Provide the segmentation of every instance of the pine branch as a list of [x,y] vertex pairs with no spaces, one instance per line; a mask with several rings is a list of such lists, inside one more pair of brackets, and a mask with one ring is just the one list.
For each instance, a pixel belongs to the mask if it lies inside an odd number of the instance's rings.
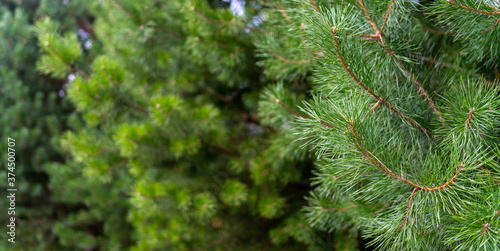
[[317,13],[319,13],[319,10],[317,5],[315,1],[316,0],[311,0],[311,4],[312,3],[314,8]]
[[[363,11],[365,16],[369,22],[375,32],[375,33],[379,33],[380,32],[377,27],[373,20],[371,18],[368,13],[368,11],[364,5],[362,0],[358,0],[358,2],[360,5]],[[391,5],[392,7],[392,4]]]
[[433,29],[429,27],[423,26],[421,26],[422,29],[430,32],[436,34],[441,35],[452,34],[456,34],[456,32],[452,31],[441,31]]
[[[438,61],[431,57],[426,57],[409,53],[408,55],[414,58],[434,64],[437,64],[442,67],[454,69],[460,71],[464,70],[460,67],[456,67],[452,65],[442,62],[438,62]],[[483,77],[476,73],[471,73],[471,76],[481,79],[484,82],[491,83],[489,84],[493,83],[493,82]]]
[[[148,116],[149,116],[149,111],[148,111],[142,107],[129,101],[129,100],[120,96],[118,96],[119,100],[121,101],[130,107]],[[101,67],[101,68],[107,79],[109,81],[112,83],[116,86],[119,84],[115,82],[107,72],[105,67]],[[121,94],[120,92],[119,94]]]
[[293,64],[305,64],[310,62],[309,60],[305,60],[299,61],[289,60],[284,58],[271,49],[270,45],[269,47],[268,45],[268,50],[278,59],[286,63]]
[[421,126],[416,122],[408,116],[403,113],[398,109],[383,99],[366,86],[351,70],[348,66],[343,57],[340,53],[340,49],[338,44],[338,40],[336,36],[337,29],[335,26],[332,31],[334,44],[337,52],[337,55],[340,60],[341,64],[344,69],[353,80],[366,91],[376,99],[401,117],[408,122],[413,126],[428,136],[432,138],[432,133],[426,129]]
[[155,28],[170,36],[180,38],[184,38],[184,35],[168,30],[162,27],[160,27],[156,26]]
[[445,127],[445,121],[443,117],[441,116],[441,112],[437,109],[434,102],[430,97],[427,92],[422,86],[422,84],[418,81],[417,81],[415,77],[406,66],[399,58],[395,57],[396,59],[405,70],[413,83],[415,83],[417,89],[426,99],[428,104],[431,108],[433,112],[441,122],[442,126]]
[[175,116],[170,116],[170,114],[169,114],[172,110],[173,109],[171,106],[169,113],[166,113],[164,109],[163,109],[159,103],[158,105],[157,103],[156,108],[166,117],[172,118],[171,119],[178,128],[184,137],[185,137],[189,134],[186,131],[185,127],[181,125],[181,124]]
[[[294,111],[288,107],[281,101],[279,99],[275,99],[274,101],[290,113],[296,116],[308,119],[312,119],[309,116],[305,115],[299,113]],[[272,98],[271,99],[272,101]]]
[[380,27],[380,32],[381,34],[386,26],[387,21],[391,10],[395,2],[395,0],[393,0],[390,4],[386,11],[385,17],[381,28]]
[[376,34],[366,36],[373,38],[378,38],[381,44],[384,49],[389,55],[394,57],[398,62],[405,70],[410,78],[410,81],[414,82],[416,86],[418,91],[425,97],[429,105],[438,118],[441,122],[444,128],[444,120],[441,116],[441,112],[436,108],[434,102],[430,97],[427,92],[422,86],[420,82],[416,80],[415,76],[411,73],[404,63],[398,58],[394,56],[394,51],[389,51],[386,47],[382,32],[385,26],[391,10],[394,3],[394,1],[391,2],[386,11],[386,12],[382,28],[379,30],[373,21],[369,16],[368,11],[364,5],[362,0],[359,0],[359,4],[360,4],[365,15],[373,29]]
[[410,210],[412,205],[413,198],[415,194],[415,192],[419,189],[416,187],[414,188],[409,200],[408,206],[405,217],[402,223],[398,229],[397,228],[398,232],[405,224],[409,215]]
[[113,1],[117,7],[118,6],[121,9],[128,15],[132,17],[136,20],[141,22],[142,24],[142,21],[139,16],[138,16],[131,12],[127,9],[117,0],[113,0]]
[[470,129],[470,122],[474,113],[477,110],[474,107],[472,108],[470,108],[469,115],[468,113],[467,119],[465,123],[465,129],[468,130]]
[[407,179],[402,176],[395,173],[391,170],[378,158],[372,153],[368,150],[364,148],[360,142],[355,130],[354,126],[353,121],[351,121],[349,130],[353,134],[355,142],[359,149],[369,162],[370,162],[385,173],[397,179],[401,180],[415,188],[421,189],[427,191],[436,191],[441,190],[451,185],[460,173],[464,166],[463,163],[458,167],[454,176],[448,180],[443,184],[438,186],[430,187],[420,185]]
[[280,2],[277,2],[277,5],[278,3],[280,9],[281,9],[283,14],[288,21],[288,22],[292,23],[292,22],[288,15],[286,11]]
[[426,90],[422,87],[421,83],[417,81],[415,77],[409,70],[403,62],[398,58],[394,56],[394,51],[389,51],[386,47],[382,32],[385,26],[394,3],[394,1],[391,2],[387,8],[382,28],[379,30],[374,22],[369,15],[368,11],[364,5],[362,0],[358,0],[365,15],[373,29],[376,34],[368,35],[364,35],[367,37],[374,38],[378,38],[381,44],[384,49],[389,55],[394,57],[398,62],[406,71],[410,79],[410,81],[414,82],[416,86],[418,91],[425,97],[429,105],[438,118],[441,122],[444,128],[444,120],[441,116],[441,112],[436,108],[434,103],[428,94]]
[[82,70],[72,62],[68,62],[53,48],[52,47],[47,41],[45,44],[45,45],[49,50],[65,64],[67,65],[67,68],[76,70],[81,75],[85,78],[88,79],[89,77],[89,75]]
[[[281,101],[278,99],[274,99],[275,102],[290,113],[298,117],[304,118],[307,119],[312,119],[312,118],[308,116],[294,111],[287,106]],[[326,127],[333,128],[331,129],[336,129],[336,127],[324,121],[325,120],[317,119],[318,122]],[[271,99],[272,101],[272,98]]]
[[359,205],[355,204],[354,205],[342,208],[328,208],[321,206],[320,208],[325,211],[336,211],[334,212],[341,211],[345,211],[355,208],[359,207]]
[[500,17],[491,27],[484,31],[483,30],[483,34],[485,34],[489,32],[500,23]]
[[[500,12],[495,12],[482,10],[478,9],[468,6],[461,4],[462,3],[457,3],[451,0],[447,0],[450,4],[458,6],[464,9],[470,10],[477,13],[489,15],[500,15]],[[496,20],[496,21],[493,25],[486,30],[482,32],[484,34],[488,33],[500,23],[500,18]],[[488,7],[492,9],[499,10],[500,10],[500,9],[493,6],[485,5]]]
[[[452,0],[447,0],[447,2],[453,5],[459,6],[460,7],[464,9],[470,10],[478,13],[490,15],[500,15],[500,12],[496,12],[486,11],[478,9],[458,3]],[[499,10],[498,9],[498,8],[492,6],[488,6],[490,8]]]
[[216,24],[230,24],[235,22],[237,20],[234,18],[232,18],[231,21],[219,20],[213,19],[207,16],[203,13],[193,6],[189,9],[194,12],[198,14],[199,16],[203,18],[209,22]]

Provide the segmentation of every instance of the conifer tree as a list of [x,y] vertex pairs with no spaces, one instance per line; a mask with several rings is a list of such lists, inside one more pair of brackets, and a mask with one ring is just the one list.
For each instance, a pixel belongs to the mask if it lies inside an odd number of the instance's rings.
[[[308,152],[284,126],[273,128],[268,124],[277,122],[275,118],[258,119],[258,98],[266,83],[261,68],[256,66],[254,40],[263,36],[260,23],[261,4],[248,0],[243,13],[233,13],[223,1],[156,1],[112,0],[108,1],[86,1],[87,6],[95,18],[92,28],[96,33],[90,50],[83,51],[74,32],[62,33],[59,25],[48,17],[36,24],[39,45],[45,52],[37,64],[39,71],[55,78],[65,78],[69,75],[75,76],[68,89],[68,95],[82,117],[82,121],[73,123],[72,130],[61,137],[61,149],[71,157],[66,164],[54,163],[47,167],[51,177],[50,187],[65,204],[83,202],[85,207],[56,223],[54,231],[66,249],[139,250],[234,250],[241,248],[248,250],[303,250],[308,246],[322,251],[320,238],[307,224],[300,209],[308,203],[304,198],[308,191],[312,167]],[[297,92],[307,90],[301,74],[287,79],[297,79]]]
[[[286,125],[293,134],[316,154],[316,176],[312,181],[314,189],[309,198],[310,204],[305,210],[309,223],[313,228],[331,232],[345,232],[354,237],[360,235],[370,240],[369,244],[380,250],[500,250],[500,178],[498,138],[500,99],[498,95],[499,74],[497,64],[500,57],[500,2],[485,0],[439,0],[433,1],[387,0],[382,1],[352,0],[339,1],[313,0],[302,1],[285,0],[268,3],[267,37],[257,44],[267,75],[277,77],[285,83],[268,89],[260,100],[260,117],[273,119],[269,121],[276,126]],[[288,77],[303,74],[306,69],[312,70],[312,88],[309,98],[301,98],[290,91]],[[354,249],[357,243],[351,242],[350,248]]]
[[[39,52],[33,27],[33,23],[37,16],[43,13],[64,24],[67,29],[75,29],[74,17],[83,14],[77,9],[78,2],[60,6],[51,1],[0,1],[0,137],[3,141],[0,146],[2,167],[0,174],[3,178],[1,185],[3,192],[8,188],[15,188],[15,210],[10,208],[10,199],[3,197],[0,204],[4,211],[0,216],[2,225],[10,224],[10,217],[16,217],[15,243],[7,242],[12,236],[5,233],[0,244],[0,250],[49,250],[60,249],[56,236],[52,232],[52,227],[59,216],[78,205],[67,205],[54,200],[48,188],[48,176],[43,166],[49,162],[60,162],[64,160],[61,154],[53,143],[55,139],[67,126],[72,109],[71,105],[58,94],[63,90],[64,81],[43,76],[37,72],[35,63],[39,56]],[[14,166],[7,166],[8,138],[15,139],[14,154]],[[15,187],[8,187],[7,177],[14,178]],[[73,15],[69,19],[66,12],[73,9]],[[7,175],[8,170],[15,176]]]

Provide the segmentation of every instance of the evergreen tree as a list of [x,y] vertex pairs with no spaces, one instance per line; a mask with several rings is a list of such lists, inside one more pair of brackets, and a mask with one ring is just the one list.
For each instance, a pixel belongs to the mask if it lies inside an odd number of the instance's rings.
[[[58,94],[64,89],[64,81],[43,76],[38,73],[35,64],[39,52],[33,27],[34,19],[43,13],[64,24],[67,29],[75,29],[74,16],[79,16],[83,13],[77,10],[78,3],[73,3],[62,6],[50,1],[0,1],[0,137],[3,141],[0,146],[2,167],[0,174],[3,178],[1,185],[3,192],[8,188],[7,177],[15,178],[15,210],[7,210],[10,206],[10,199],[4,197],[0,204],[4,211],[0,216],[2,225],[9,225],[11,216],[16,218],[15,244],[9,243],[7,239],[12,237],[5,232],[0,245],[0,250],[47,250],[60,249],[56,236],[52,232],[52,227],[57,218],[78,205],[65,205],[54,200],[48,187],[48,176],[44,169],[44,165],[49,162],[62,162],[64,159],[53,143],[56,136],[61,135],[70,120],[69,116],[74,108]],[[8,138],[15,139],[15,157],[14,166],[8,167]],[[67,12],[73,8],[73,17],[68,18]],[[16,176],[6,175],[8,171]],[[7,211],[16,212],[9,215]]]
[[[287,123],[275,128],[268,126],[280,118],[267,117],[260,120],[258,116],[258,97],[267,82],[256,62],[254,40],[264,36],[259,23],[263,6],[253,1],[247,1],[244,13],[232,12],[226,1],[156,1],[113,0],[109,1],[87,1],[87,6],[95,18],[92,28],[96,36],[89,51],[83,51],[74,32],[62,33],[60,25],[47,18],[37,22],[38,43],[45,53],[37,63],[39,71],[56,78],[75,76],[68,89],[68,95],[83,119],[61,138],[61,149],[71,157],[66,164],[54,163],[47,167],[51,178],[50,187],[63,203],[84,203],[85,207],[55,224],[54,231],[66,249],[138,250],[234,250],[240,248],[247,250],[302,250],[308,246],[322,250],[321,238],[308,226],[300,209],[308,203],[304,198],[309,191],[309,179],[312,167],[308,152],[287,128]],[[297,80],[296,92],[301,93],[308,88],[302,74],[288,77]]]
[[[286,124],[299,140],[316,152],[316,176],[313,180],[314,189],[309,198],[310,203],[305,212],[312,228],[367,238],[371,245],[381,250],[500,250],[500,176],[498,138],[500,99],[498,95],[499,76],[497,63],[500,56],[500,2],[485,0],[438,0],[434,1],[386,0],[382,1],[350,0],[341,1],[311,0],[305,1],[285,0],[268,3],[268,36],[257,44],[267,75],[286,80],[309,69],[313,71],[311,97],[306,99],[298,97],[290,91],[290,82],[279,84],[265,92],[260,103],[261,117],[271,117],[275,126]],[[353,249],[357,243],[347,241],[348,248]]]

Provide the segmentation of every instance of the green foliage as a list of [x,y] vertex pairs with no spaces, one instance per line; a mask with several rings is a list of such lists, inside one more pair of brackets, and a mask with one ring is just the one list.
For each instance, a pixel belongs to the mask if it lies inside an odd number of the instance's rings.
[[[71,119],[72,106],[58,94],[64,90],[64,80],[53,79],[38,73],[34,63],[40,58],[33,25],[33,21],[38,17],[39,13],[46,13],[59,22],[68,25],[67,9],[79,5],[75,3],[64,6],[53,6],[49,8],[47,1],[0,1],[0,129],[0,137],[2,141],[0,148],[2,152],[0,159],[3,163],[7,163],[7,138],[15,139],[15,166],[13,170],[16,180],[16,235],[15,244],[7,242],[7,237],[0,245],[1,250],[52,250],[61,248],[56,237],[52,232],[58,217],[78,206],[82,202],[78,201],[73,204],[64,204],[52,201],[53,192],[48,189],[49,178],[45,166],[50,162],[60,162],[64,160],[56,145],[57,139],[65,129]],[[6,179],[1,185],[4,192],[7,185],[7,165],[3,165],[0,175]],[[9,216],[6,211],[0,217],[3,223],[7,224]],[[1,207],[7,210],[9,201],[2,198]],[[74,27],[74,21],[71,17],[67,28]],[[74,11],[74,16],[80,16],[82,11]]]
[[[91,48],[82,45],[74,31],[67,32],[67,22],[48,17],[40,18],[35,26],[39,47],[44,51],[36,64],[40,72],[52,77],[73,79],[67,89],[67,95],[81,116],[68,119],[71,128],[57,140],[59,149],[68,155],[67,162],[47,165],[53,202],[75,206],[62,215],[52,230],[64,249],[141,250],[326,250],[361,250],[365,244],[380,250],[499,250],[499,174],[500,170],[498,74],[500,11],[497,1],[475,0],[420,1],[406,0],[320,0],[246,1],[244,14],[234,14],[224,1],[111,0],[84,2],[92,17],[92,23],[76,19],[92,31]],[[41,5],[50,13],[54,5],[45,0]],[[20,37],[29,36],[30,29],[19,29]],[[8,91],[20,84],[3,87]],[[35,53],[16,49],[15,53]],[[19,14],[20,23],[27,19]]]
[[[73,32],[61,34],[57,25],[47,18],[37,22],[36,29],[44,54],[37,64],[39,71],[55,77],[76,76],[68,88],[68,95],[82,117],[84,125],[75,124],[62,138],[61,146],[70,156],[66,164],[50,165],[51,174],[58,177],[50,184],[61,202],[83,201],[84,207],[61,220],[54,230],[65,249],[142,250],[223,250],[243,248],[251,250],[301,250],[313,242],[312,231],[297,213],[306,203],[304,196],[309,191],[308,176],[312,168],[306,149],[301,149],[293,136],[281,128],[270,128],[257,119],[257,100],[266,83],[260,68],[256,67],[253,41],[262,35],[254,21],[261,6],[249,0],[244,16],[236,16],[227,8],[213,8],[204,1],[119,1],[89,1],[85,4],[95,18],[93,27],[96,36],[89,51],[83,51]],[[289,115],[283,122],[288,124],[294,117]],[[290,229],[299,223],[303,227]],[[56,174],[57,169],[65,170]]]
[[[290,132],[307,147],[315,150],[317,156],[315,186],[305,213],[312,228],[340,234],[347,229],[353,237],[362,229],[362,236],[371,240],[370,245],[382,250],[500,250],[497,234],[498,208],[498,140],[498,69],[495,61],[499,56],[498,47],[500,7],[496,1],[340,1],[319,1],[281,1],[271,11],[269,24],[288,22],[288,31],[258,42],[263,64],[272,64],[268,74],[284,79],[277,71],[298,73],[295,60],[283,60],[283,56],[263,52],[278,45],[282,55],[310,54],[303,67],[312,69],[313,88],[309,99],[296,97],[293,93],[293,85],[270,87],[262,96],[259,115],[270,125],[281,128],[287,117],[294,116],[296,121],[287,123]],[[277,68],[276,60],[289,65]],[[291,27],[302,27],[299,33]]]

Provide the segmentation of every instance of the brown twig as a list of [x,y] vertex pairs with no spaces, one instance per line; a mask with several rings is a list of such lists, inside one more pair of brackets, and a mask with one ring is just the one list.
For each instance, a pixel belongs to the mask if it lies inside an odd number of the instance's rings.
[[451,31],[441,31],[433,29],[429,27],[423,26],[421,26],[422,29],[430,32],[435,34],[442,35],[450,34],[454,34],[457,32]]
[[405,178],[404,177],[393,172],[381,161],[372,153],[364,148],[359,141],[358,136],[356,132],[352,121],[351,120],[350,130],[354,137],[355,142],[359,149],[368,161],[370,162],[385,173],[394,178],[401,180],[415,188],[421,189],[427,191],[434,191],[441,190],[451,185],[458,176],[464,165],[462,164],[458,167],[454,176],[441,185],[432,187],[422,186],[424,185],[417,184]]
[[[274,100],[274,101],[290,113],[296,116],[308,119],[310,119],[310,117],[306,115],[304,115],[294,111],[284,104],[281,100],[277,99]],[[271,99],[272,101],[272,98]]]
[[[500,12],[493,12],[476,9],[472,7],[464,5],[460,3],[457,3],[452,0],[447,0],[447,2],[453,5],[459,6],[460,7],[464,9],[470,10],[478,13],[490,15],[500,15]],[[488,7],[496,9],[495,7],[489,6]]]
[[417,81],[415,77],[406,66],[400,59],[396,57],[396,59],[405,70],[410,78],[410,82],[411,81],[415,84],[417,89],[426,99],[428,104],[441,122],[443,127],[445,127],[445,121],[443,117],[441,116],[441,112],[437,109],[434,102],[430,97],[427,92],[422,86],[422,84],[418,81]]
[[386,11],[385,17],[381,28],[380,29],[380,33],[382,33],[386,25],[389,15],[390,12],[395,2],[395,0],[393,0],[390,4]]
[[470,122],[476,109],[473,107],[474,108],[470,108],[469,113],[467,117],[467,119],[465,123],[465,129],[468,130],[470,129]]
[[114,3],[127,14],[137,20],[140,20],[140,17],[139,17],[133,13],[131,12],[127,9],[117,0],[113,0]]
[[312,3],[315,10],[315,11],[319,13],[319,8],[318,8],[316,3],[315,0],[311,0]]
[[485,34],[489,32],[500,23],[500,17],[491,27],[481,33]]
[[[365,36],[373,38],[378,38],[381,44],[384,49],[390,56],[394,56],[395,53],[393,51],[389,51],[386,47],[382,32],[386,24],[389,15],[393,5],[394,1],[391,2],[386,11],[386,12],[382,28],[379,30],[373,20],[369,17],[368,11],[364,5],[362,0],[358,0],[359,4],[360,4],[365,15],[373,29],[375,34]],[[398,62],[404,68],[408,75],[411,81],[415,83],[417,89],[426,99],[429,105],[438,118],[445,127],[444,120],[441,116],[441,112],[437,109],[433,101],[428,94],[426,90],[422,87],[421,83],[416,80],[415,76],[411,73],[403,62],[398,58],[394,57]]]
[[401,117],[408,122],[413,126],[430,137],[432,137],[432,133],[426,129],[421,126],[416,122],[408,116],[403,113],[398,109],[383,99],[366,86],[351,70],[340,53],[340,49],[338,43],[337,37],[335,35],[337,31],[336,27],[333,27],[333,39],[334,43],[337,53],[337,55],[340,60],[341,64],[344,69],[353,80],[366,91],[376,99]]
[[409,214],[411,207],[414,195],[415,195],[415,192],[419,189],[415,187],[416,188],[414,188],[409,200],[408,206],[405,217],[402,223],[398,229],[397,229],[398,231],[403,227],[406,222],[409,215]]
[[288,21],[288,22],[292,23],[292,22],[288,15],[286,11],[280,2],[277,2],[277,3],[282,11],[283,14]]
[[323,210],[328,211],[346,211],[357,207],[360,206],[355,204],[353,205],[348,207],[340,208],[326,208],[321,206],[320,208]]
[[309,60],[305,60],[299,61],[289,60],[284,58],[271,49],[270,45],[269,47],[268,45],[268,50],[278,59],[286,63],[293,64],[305,64],[310,62]]
[[365,16],[368,20],[370,24],[375,32],[376,33],[380,32],[379,31],[376,25],[369,15],[368,12],[368,11],[364,5],[362,0],[358,0],[358,2],[360,5],[365,15]]
[[[452,65],[442,62],[438,62],[438,61],[431,57],[426,57],[410,53],[409,56],[434,64],[436,64],[442,67],[451,68],[459,71],[463,71],[461,67],[456,67]],[[486,79],[478,74],[474,73],[471,73],[471,76],[481,79],[483,82],[492,83],[490,80]]]

